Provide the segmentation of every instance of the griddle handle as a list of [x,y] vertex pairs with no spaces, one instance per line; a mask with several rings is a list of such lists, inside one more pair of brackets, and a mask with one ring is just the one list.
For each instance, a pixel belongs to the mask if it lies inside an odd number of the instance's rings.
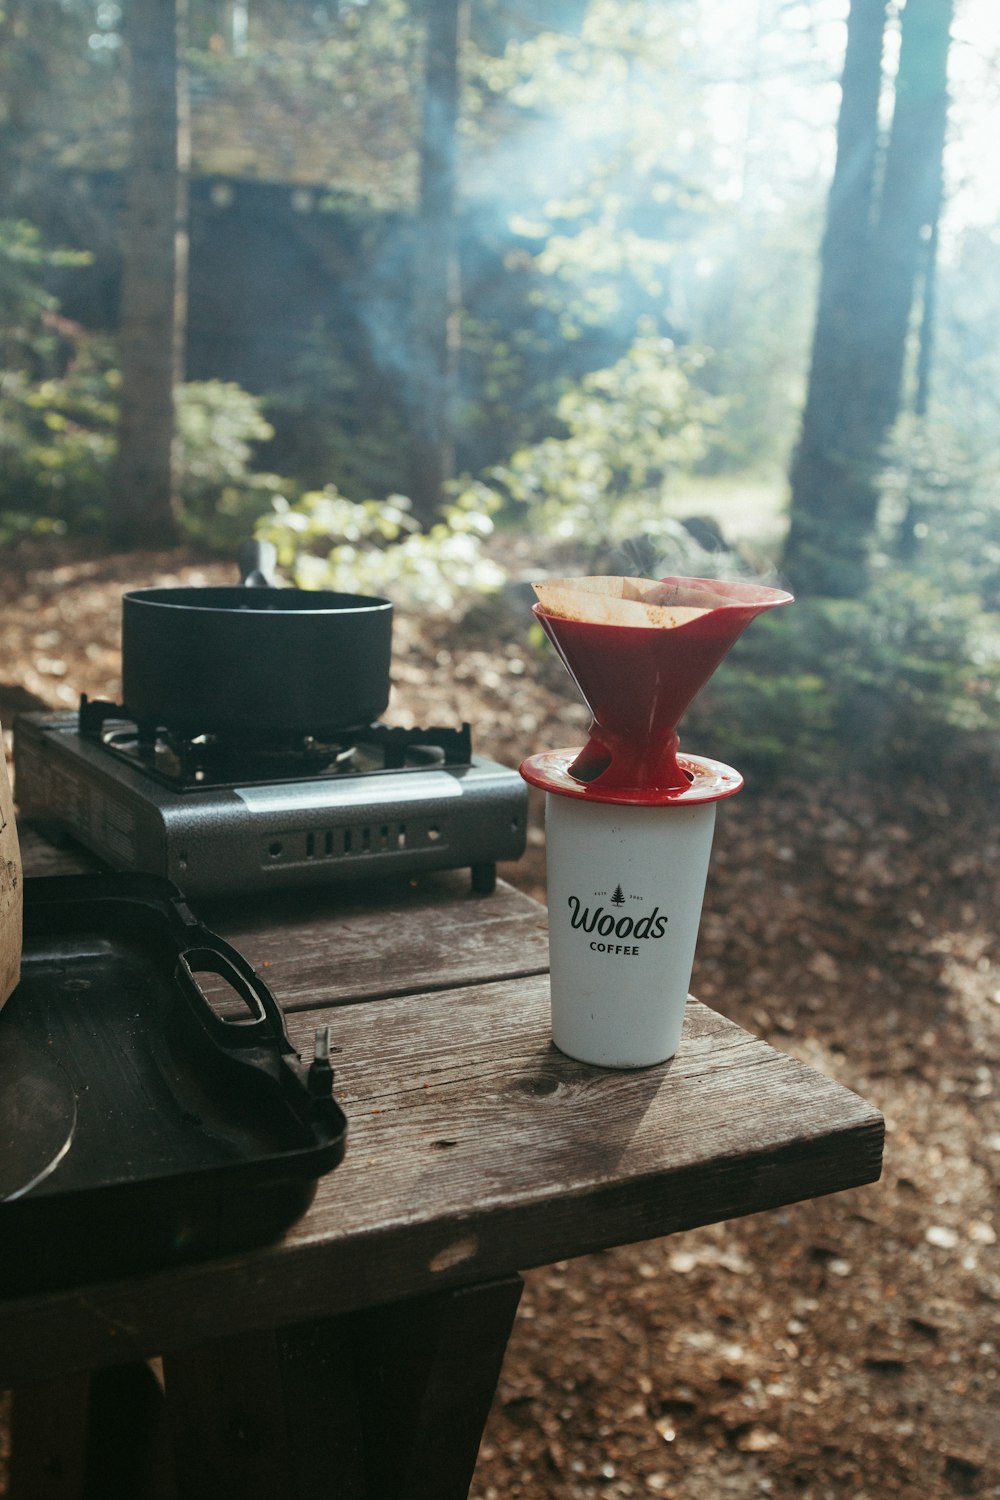
[[[178,957],[178,977],[199,1019],[209,1032],[227,1047],[258,1045],[263,1039],[276,1045],[282,1053],[296,1055],[288,1039],[282,1013],[268,987],[244,957],[235,949],[213,935],[213,943],[187,947]],[[197,981],[197,973],[215,973],[230,986],[249,1008],[250,1019],[227,1020],[217,1012]]]

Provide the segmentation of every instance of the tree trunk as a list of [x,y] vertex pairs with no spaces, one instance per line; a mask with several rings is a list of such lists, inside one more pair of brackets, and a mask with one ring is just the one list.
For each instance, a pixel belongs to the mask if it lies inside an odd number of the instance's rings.
[[829,199],[827,228],[821,255],[821,280],[808,393],[791,474],[791,522],[783,566],[793,586],[805,593],[852,597],[861,592],[877,513],[885,446],[900,410],[907,339],[919,273],[926,262],[926,237],[936,222],[947,107],[946,72],[952,0],[909,0],[902,15],[902,41],[891,132],[879,181],[878,101],[887,0],[852,0],[838,135],[837,164]]
[[[783,562],[796,589],[821,593],[842,593],[826,575],[826,563],[859,534],[866,538],[866,496],[855,470],[856,458],[848,441],[851,427],[862,414],[850,412],[857,352],[860,286],[870,259],[876,170],[879,150],[878,106],[882,80],[882,49],[889,0],[851,0],[838,127],[836,165],[828,199],[827,220],[820,261],[820,284],[808,388],[799,441],[791,469],[791,524]],[[842,564],[853,571],[862,561],[852,550]]]
[[885,166],[868,309],[876,324],[877,367],[872,382],[883,442],[899,412],[907,337],[920,273],[928,269],[927,246],[936,228],[941,206],[941,174],[947,116],[947,67],[953,0],[909,0],[903,13],[902,40],[892,125]]
[[112,492],[111,532],[116,543],[125,546],[169,546],[178,542],[180,504],[177,492],[175,461],[175,390],[182,377],[187,275],[187,195],[190,152],[184,51],[187,0],[130,0],[127,13],[129,47],[132,150],[124,233],[124,258],[120,315],[119,360],[122,381],[118,453]]
[[459,285],[456,237],[457,167],[457,129],[460,89],[459,57],[467,16],[467,0],[425,0],[427,30],[420,166],[420,201],[416,220],[411,342],[412,438],[409,486],[415,513],[422,524],[429,525],[440,511],[445,485],[454,474],[454,384],[458,345]]

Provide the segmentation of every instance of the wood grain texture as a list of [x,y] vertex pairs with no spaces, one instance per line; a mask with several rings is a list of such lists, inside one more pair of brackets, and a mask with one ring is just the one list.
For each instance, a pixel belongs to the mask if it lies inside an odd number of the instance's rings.
[[[191,904],[199,919],[238,947],[261,974],[285,1010],[303,1009],[545,972],[549,966],[545,908],[501,881],[490,896],[472,895],[468,871],[440,871],[420,876],[346,886],[319,887]],[[100,866],[77,845],[56,847],[30,827],[20,835],[25,875],[92,873]]]
[[326,1319],[213,1341],[163,1358],[167,1404],[174,1441],[177,1492],[187,1500],[330,1500],[465,1500],[522,1286],[515,1277]]
[[550,1043],[547,979],[531,977],[357,1005],[291,1016],[289,1028],[296,1045],[306,1047],[316,1023],[332,1020],[338,1091],[351,1123],[346,1161],[320,1184],[313,1207],[278,1247],[130,1281],[0,1304],[0,1385],[145,1355],[248,1329],[292,1323],[503,1276],[531,1266],[872,1182],[880,1172],[883,1121],[877,1111],[842,1086],[778,1052],[694,1001],[689,1005],[682,1048],[670,1064],[630,1073],[599,1070],[564,1058]]
[[264,977],[285,1011],[421,992],[547,972],[548,940],[545,908],[501,881],[493,894],[478,897],[470,892],[468,872],[450,871],[356,887],[287,892],[240,902],[197,903],[196,912],[208,925],[237,946]]
[[[149,1276],[42,1297],[0,1300],[0,1386],[105,1365],[505,1277],[531,1266],[872,1182],[880,1175],[882,1117],[858,1097],[692,1001],[680,1052],[670,1063],[632,1073],[600,1070],[565,1058],[550,1043],[545,910],[502,884],[491,897],[471,897],[465,872],[444,872],[415,882],[303,892],[205,906],[198,914],[242,949],[286,1008],[292,1041],[308,1055],[317,1025],[330,1023],[338,1094],[351,1120],[347,1159],[319,1185],[313,1206],[280,1246]],[[55,855],[31,833],[22,843],[29,872],[72,870],[75,850]]]

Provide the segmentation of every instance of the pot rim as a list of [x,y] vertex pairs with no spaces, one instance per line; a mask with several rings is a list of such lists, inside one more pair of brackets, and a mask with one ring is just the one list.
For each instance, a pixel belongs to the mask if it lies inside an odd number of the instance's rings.
[[[247,614],[298,616],[317,616],[380,615],[393,609],[392,601],[382,597],[325,590],[310,591],[291,588],[208,585],[151,588],[127,592],[123,596],[123,605],[132,604],[145,608],[190,611],[226,615],[234,613]],[[275,610],[272,604],[278,595],[283,606]],[[208,594],[215,596],[215,602],[199,602]]]

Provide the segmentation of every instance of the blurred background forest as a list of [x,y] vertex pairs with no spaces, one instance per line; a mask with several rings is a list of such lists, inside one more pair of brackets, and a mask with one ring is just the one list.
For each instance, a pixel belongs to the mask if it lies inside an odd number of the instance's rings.
[[[688,712],[684,747],[735,763],[748,781],[720,818],[692,988],[708,1004],[869,1097],[887,1116],[886,1168],[879,1187],[531,1272],[472,1489],[483,1500],[656,1496],[671,1500],[924,1500],[1000,1493],[996,1399],[1000,1280],[995,1213],[999,1143],[996,786],[1000,636],[1000,16],[992,0],[271,0],[0,0],[0,717],[117,694],[122,589],[234,580],[237,544],[253,533],[276,543],[283,582],[386,594],[395,601],[392,721],[472,724],[478,750],[504,762],[583,738],[587,718],[560,664],[530,632],[530,578],[595,572],[746,577],[792,587],[796,605],[759,618]],[[503,875],[544,897],[544,835],[535,802],[526,856]]]
[[494,1],[132,0],[6,0],[0,19],[0,339],[0,546],[54,534],[117,548],[185,543],[226,555],[253,530],[276,541],[289,580],[388,593],[405,607],[453,608],[466,591],[503,587],[504,537],[527,537],[526,570],[779,575],[801,599],[791,617],[759,622],[707,699],[721,734],[714,747],[774,771],[787,755],[920,758],[976,746],[996,725],[996,615],[1000,566],[1000,196],[992,163],[1000,25],[989,0],[759,0],[752,6],[725,0],[552,0],[524,9]]

